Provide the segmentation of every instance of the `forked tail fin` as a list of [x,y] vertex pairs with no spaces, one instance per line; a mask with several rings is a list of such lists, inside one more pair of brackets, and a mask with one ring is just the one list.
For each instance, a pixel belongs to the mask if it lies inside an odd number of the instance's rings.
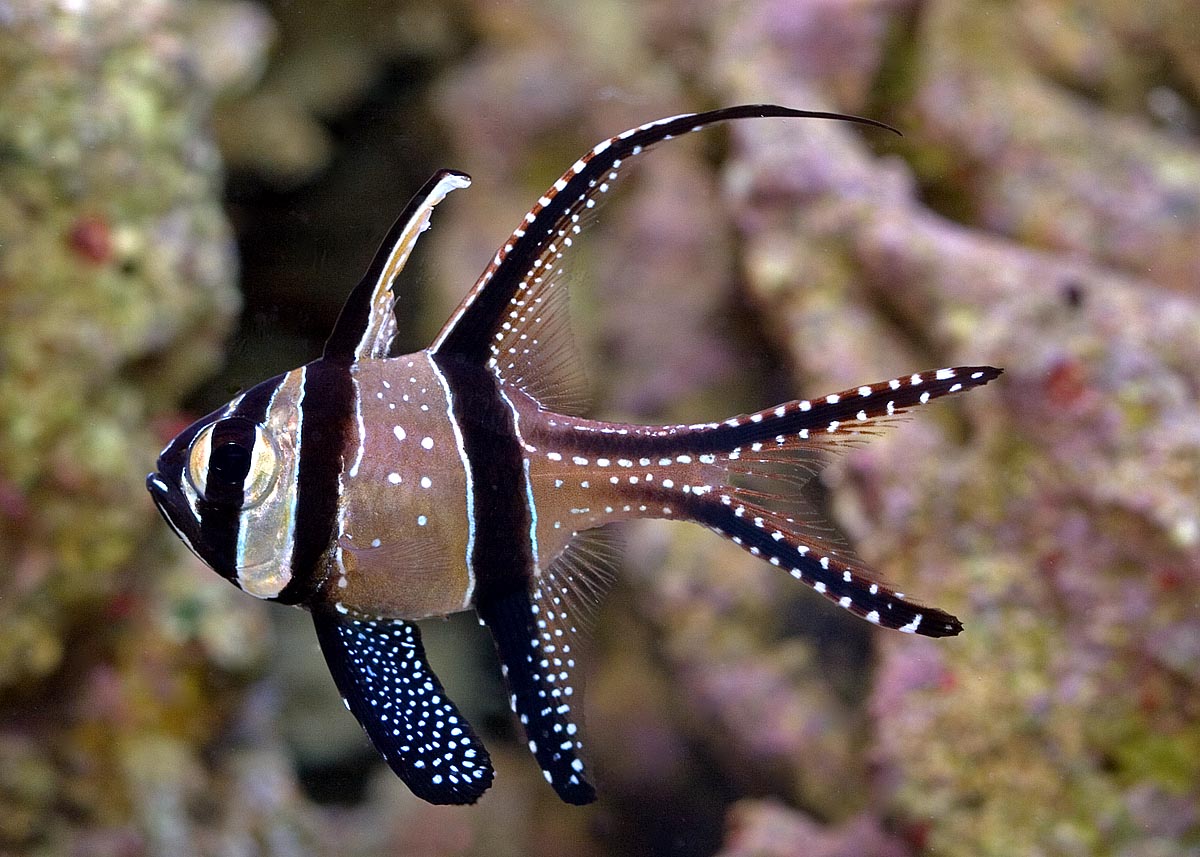
[[[662,497],[675,503],[681,515],[711,528],[753,554],[784,570],[851,612],[881,626],[933,637],[953,636],[963,629],[958,619],[946,612],[907,600],[849,555],[814,534],[811,526],[765,507],[772,499],[784,500],[784,494],[769,489],[773,480],[789,481],[788,465],[805,464],[804,454],[829,450],[857,442],[885,427],[909,409],[940,397],[980,386],[998,377],[1002,370],[980,366],[939,369],[849,390],[814,400],[799,400],[683,433],[679,459],[703,465],[705,478],[696,484],[671,485],[673,497]],[[759,479],[768,490],[756,490],[738,481]],[[718,472],[725,476],[721,485],[708,478]]]

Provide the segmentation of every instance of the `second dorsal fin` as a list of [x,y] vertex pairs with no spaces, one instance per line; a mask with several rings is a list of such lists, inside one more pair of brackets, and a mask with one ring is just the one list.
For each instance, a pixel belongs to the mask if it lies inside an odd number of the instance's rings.
[[773,105],[743,105],[701,113],[680,115],[644,124],[602,141],[573,164],[536,202],[494,257],[430,347],[433,353],[491,367],[501,378],[520,387],[547,405],[546,397],[570,398],[570,385],[562,380],[574,376],[573,347],[566,330],[563,294],[573,250],[584,227],[615,184],[626,161],[659,143],[725,120],[758,117],[790,117],[836,119],[884,128],[888,127],[872,120],[828,112],[800,110]]

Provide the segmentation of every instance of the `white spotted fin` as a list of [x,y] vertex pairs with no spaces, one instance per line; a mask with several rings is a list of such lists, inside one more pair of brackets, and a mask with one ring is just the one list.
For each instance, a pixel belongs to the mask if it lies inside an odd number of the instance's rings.
[[681,515],[708,527],[815,589],[818,593],[875,625],[931,637],[956,636],[963,628],[958,619],[947,612],[909,600],[845,550],[831,546],[831,539],[808,523],[802,523],[763,504],[778,506],[787,498],[740,484],[745,477],[771,483],[803,481],[787,478],[787,469],[795,464],[804,471],[812,466],[812,455],[844,448],[869,438],[905,416],[911,408],[988,383],[1001,375],[1001,370],[984,366],[965,366],[924,372],[843,391],[813,400],[799,400],[692,430],[677,439],[681,450],[724,471],[725,482],[682,487]]
[[635,158],[660,143],[724,121],[746,118],[785,117],[836,119],[893,130],[873,120],[818,111],[805,111],[773,105],[746,105],[706,112],[668,117],[630,129],[600,142],[582,156],[540,197],[495,255],[430,347],[436,355],[457,355],[486,365],[504,381],[525,391],[545,407],[566,414],[579,414],[588,403],[580,361],[570,329],[567,301],[579,239]]
[[507,596],[480,605],[479,614],[493,635],[510,695],[510,706],[524,729],[529,746],[548,782],[564,802],[580,805],[596,799],[583,754],[582,719],[584,710],[583,665],[590,622],[600,600],[614,578],[616,555],[609,531],[594,530],[577,535],[558,558],[533,583],[528,591],[514,591]]
[[428,664],[416,625],[396,619],[365,619],[314,611],[317,636],[329,668],[346,705],[390,767],[418,797],[435,804],[472,804],[490,787],[494,773],[488,753],[449,697]]

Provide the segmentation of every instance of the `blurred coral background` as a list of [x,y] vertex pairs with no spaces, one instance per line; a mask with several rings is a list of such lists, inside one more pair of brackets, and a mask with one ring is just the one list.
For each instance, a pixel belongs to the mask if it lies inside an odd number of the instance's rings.
[[[1193,0],[665,0],[476,0],[273,0],[0,0],[0,855],[489,855],[955,856],[1200,855],[1200,13]],[[586,723],[602,799],[584,810],[557,803],[510,719],[489,642],[470,615],[424,624],[431,660],[494,753],[498,781],[476,808],[435,808],[414,799],[378,760],[339,701],[304,614],[253,601],[198,564],[159,520],[142,486],[158,449],[177,430],[245,386],[316,357],[341,303],[404,202],[436,167],[465,169],[476,184],[442,204],[400,287],[403,350],[422,348],[536,196],[593,143],[624,128],[680,111],[759,101],[864,114],[901,127],[904,137],[826,122],[753,120],[669,143],[645,158],[587,238],[574,308],[597,394],[595,413],[613,419],[695,422],[957,362],[1005,366],[1000,382],[929,411],[832,464],[812,497],[864,558],[907,590],[962,617],[964,634],[940,642],[874,630],[702,529],[662,524],[629,529],[625,567],[596,624]]]

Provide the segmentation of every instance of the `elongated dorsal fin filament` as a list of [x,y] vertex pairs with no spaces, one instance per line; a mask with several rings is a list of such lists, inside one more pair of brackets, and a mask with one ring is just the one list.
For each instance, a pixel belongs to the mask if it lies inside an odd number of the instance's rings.
[[526,387],[535,361],[524,352],[537,348],[530,329],[542,314],[535,301],[550,302],[549,291],[561,280],[561,260],[580,232],[580,218],[604,197],[617,179],[624,160],[642,153],[656,144],[721,121],[745,118],[788,117],[842,120],[894,130],[876,121],[837,113],[798,110],[774,105],[746,105],[661,119],[628,130],[600,142],[574,163],[539,199],[495,255],[429,349],[440,356],[453,356],[479,365],[488,364],[505,380],[525,376]]

